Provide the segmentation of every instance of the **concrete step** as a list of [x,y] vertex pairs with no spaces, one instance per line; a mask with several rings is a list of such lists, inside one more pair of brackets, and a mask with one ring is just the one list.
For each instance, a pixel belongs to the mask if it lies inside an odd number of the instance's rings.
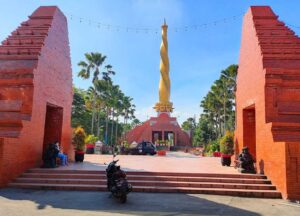
[[[133,171],[127,171],[125,170],[127,175],[137,175],[158,176],[178,176],[183,177],[181,176],[192,177],[212,177],[233,178],[238,178],[257,179],[266,179],[266,176],[258,174],[229,174],[209,173],[184,173],[164,172],[153,172]],[[97,170],[72,170],[54,169],[50,169],[34,168],[36,169],[31,169],[26,172],[29,173],[55,173],[60,174],[58,173],[67,174],[71,173],[70,174],[74,173],[79,174],[105,174],[105,171]]]
[[266,190],[242,190],[238,189],[208,188],[191,188],[179,187],[175,188],[163,187],[135,187],[132,191],[139,192],[149,192],[170,193],[179,193],[198,194],[202,194],[223,195],[234,196],[245,197],[266,198],[281,198],[281,194],[280,193],[276,191]]
[[151,186],[158,187],[173,187],[198,188],[219,188],[234,189],[255,190],[276,190],[276,187],[272,185],[260,184],[240,184],[224,183],[200,182],[202,183],[196,182],[180,182],[160,181],[132,181],[128,181],[134,186],[140,186],[142,187],[147,186],[153,187]]
[[[175,193],[203,194],[225,195],[236,196],[252,197],[263,198],[281,198],[281,194],[279,192],[271,190],[246,190],[236,189],[214,188],[197,188],[175,187],[167,187],[145,186],[134,186],[133,189],[134,192],[142,192]],[[81,190],[106,191],[106,186],[102,185],[93,185],[71,184],[45,184],[23,183],[10,183],[8,186],[16,188],[37,189],[42,190],[40,189],[53,190]]]
[[[194,182],[167,181],[159,181],[139,180],[128,180],[134,186],[148,186],[171,187],[188,187],[197,188],[220,188],[241,189],[250,190],[248,189],[257,190],[276,190],[275,186],[268,184],[245,184],[223,183],[218,183],[204,182],[200,183]],[[57,178],[52,179],[48,178],[49,179],[41,178],[19,178],[14,182],[19,183],[25,183],[48,184],[78,184],[101,185],[106,185],[106,179],[55,179]]]
[[[272,183],[269,180],[265,179],[256,179],[236,178],[232,178],[210,177],[184,177],[178,176],[180,177],[174,176],[156,176],[136,175],[132,175],[127,173],[127,177],[129,180],[160,181],[168,181],[191,182],[206,182],[227,183],[250,184],[268,184]],[[34,178],[55,179],[53,178],[60,179],[106,179],[106,175],[104,174],[66,174],[60,173],[62,174],[42,173],[25,173],[20,176],[23,178]]]
[[[128,180],[133,186],[133,191],[140,192],[155,192],[178,193],[202,193],[220,195],[224,195],[267,198],[281,198],[280,194],[267,178],[263,175],[247,174],[227,174],[205,173],[181,173],[159,172],[148,172],[126,171]],[[37,168],[35,169],[31,169],[23,174],[13,182],[9,184],[9,187],[19,188],[59,190],[77,190],[106,191],[106,173],[102,170],[73,170],[51,169],[43,169]]]
[[13,182],[8,184],[9,187],[26,189],[30,189],[47,190],[75,190],[94,191],[107,191],[106,185],[101,185],[81,184],[55,184],[35,183],[21,183]]

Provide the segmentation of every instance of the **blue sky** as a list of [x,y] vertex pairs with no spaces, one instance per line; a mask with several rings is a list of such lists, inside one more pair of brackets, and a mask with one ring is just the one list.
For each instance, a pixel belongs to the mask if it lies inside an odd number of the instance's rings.
[[[8,1],[0,0],[0,40],[3,40],[40,5],[57,5],[64,12],[68,19],[69,33],[73,73],[73,81],[76,87],[87,88],[92,82],[80,80],[77,76],[78,68],[77,63],[84,58],[84,52],[100,52],[108,56],[106,63],[112,64],[117,74],[114,78],[115,83],[119,84],[124,93],[134,98],[137,109],[136,115],[140,120],[144,120],[148,117],[157,115],[152,108],[158,99],[159,65],[160,58],[159,51],[161,40],[160,30],[156,33],[152,32],[125,30],[127,27],[159,29],[165,17],[170,28],[168,33],[170,66],[171,90],[171,99],[175,108],[173,115],[181,122],[191,116],[198,115],[201,111],[199,106],[201,99],[205,96],[214,80],[218,78],[220,71],[229,65],[238,62],[242,22],[242,15],[250,5],[270,5],[281,20],[291,25],[300,26],[300,1],[296,0],[283,1],[277,0],[270,1],[224,0],[197,1],[193,0],[111,0],[55,0],[28,0],[24,1],[12,0]],[[224,19],[229,18],[224,22],[219,22],[195,29],[191,28],[186,29],[182,28],[176,32],[175,28],[205,24]],[[299,36],[300,28],[292,28]],[[101,24],[109,24],[109,28]],[[99,29],[97,23],[101,23]],[[119,31],[116,26],[120,26]]]

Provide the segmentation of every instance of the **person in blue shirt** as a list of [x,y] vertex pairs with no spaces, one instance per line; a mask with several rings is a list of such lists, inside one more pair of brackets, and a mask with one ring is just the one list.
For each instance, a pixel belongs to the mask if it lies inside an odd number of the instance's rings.
[[55,144],[58,151],[59,151],[57,157],[60,158],[61,162],[62,167],[63,166],[66,166],[68,164],[67,159],[67,154],[66,156],[63,152],[62,146],[61,148],[58,141],[56,141]]

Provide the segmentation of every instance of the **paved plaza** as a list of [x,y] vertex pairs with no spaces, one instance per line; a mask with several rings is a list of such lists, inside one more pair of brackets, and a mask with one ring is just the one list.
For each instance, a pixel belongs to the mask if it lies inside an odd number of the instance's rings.
[[103,216],[108,215],[145,215],[149,216],[164,215],[168,216],[175,215],[218,215],[227,216],[225,215],[248,216],[268,215],[277,216],[294,216],[299,215],[300,209],[300,205],[287,202],[287,201],[275,199],[263,199],[245,198],[225,196],[203,195],[151,193],[130,193],[126,204],[121,204],[109,197],[109,193],[103,192],[87,192],[65,191],[43,191],[29,190],[7,189],[0,189],[0,216],[41,216],[45,215],[50,216],[88,216],[99,215]]
[[[198,173],[210,173],[233,174],[238,173],[237,170],[232,167],[223,167],[220,162],[220,158],[212,157],[206,157],[196,156],[188,153],[180,152],[167,152],[167,156],[159,156],[119,155],[115,158],[119,160],[119,165],[121,165],[121,168],[128,171],[140,171],[163,172],[175,172]],[[105,170],[106,166],[104,163],[109,163],[112,159],[112,155],[99,155],[93,154],[91,155],[85,154],[85,159],[83,163],[69,163],[69,166],[60,167],[57,169],[82,170]]]

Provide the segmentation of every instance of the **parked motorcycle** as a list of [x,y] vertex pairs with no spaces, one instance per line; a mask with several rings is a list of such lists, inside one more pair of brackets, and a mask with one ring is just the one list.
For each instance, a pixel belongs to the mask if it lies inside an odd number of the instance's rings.
[[128,183],[127,179],[126,174],[116,163],[120,160],[115,160],[115,154],[113,157],[113,161],[109,163],[107,169],[106,167],[107,183],[107,190],[111,192],[113,197],[117,198],[121,203],[125,203],[127,200],[127,194],[132,191],[132,185]]

